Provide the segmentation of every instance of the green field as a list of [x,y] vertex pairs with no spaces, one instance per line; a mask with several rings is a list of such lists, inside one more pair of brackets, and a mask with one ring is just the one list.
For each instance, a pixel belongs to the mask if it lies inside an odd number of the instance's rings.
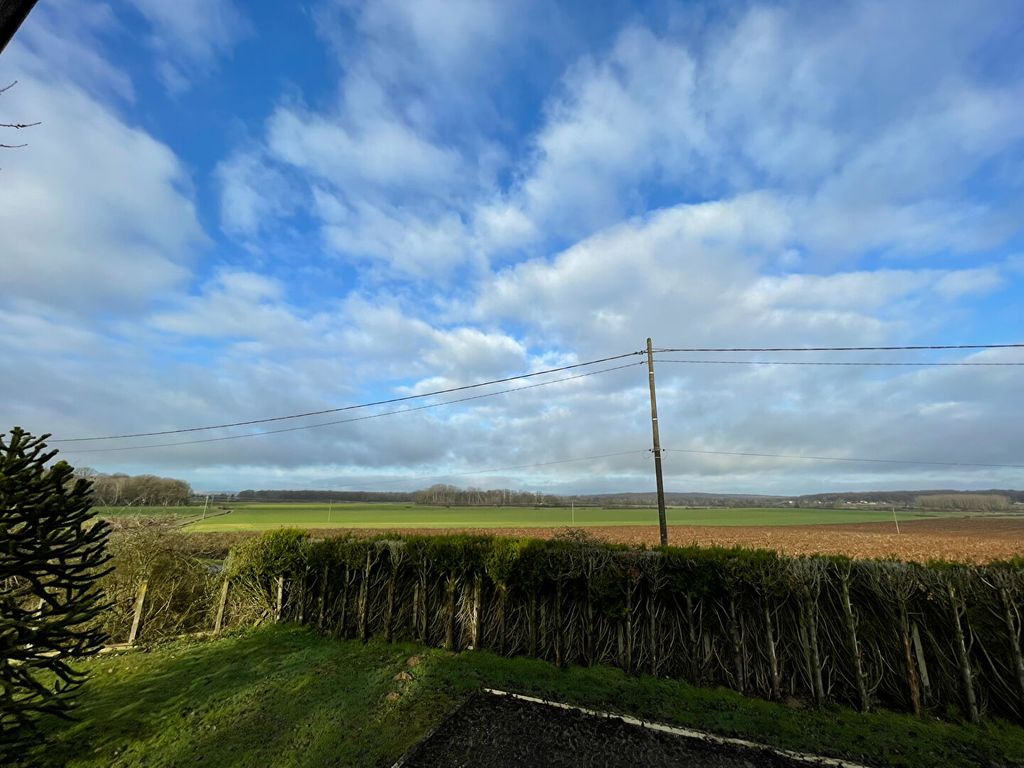
[[[284,503],[280,504],[233,504],[231,512],[190,523],[186,530],[213,531],[265,530],[281,527],[316,528],[503,528],[657,525],[657,511],[653,509],[579,508],[469,507],[438,507],[399,503],[305,504]],[[773,526],[892,521],[892,513],[887,511],[756,508],[736,509],[704,509],[672,508],[668,510],[669,525],[714,526]],[[900,520],[921,517],[913,513],[899,513]]]

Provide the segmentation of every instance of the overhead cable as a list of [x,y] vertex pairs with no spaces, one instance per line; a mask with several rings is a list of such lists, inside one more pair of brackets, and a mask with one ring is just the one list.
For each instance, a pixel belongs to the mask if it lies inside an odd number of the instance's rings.
[[698,353],[739,352],[816,352],[851,351],[903,351],[926,350],[957,350],[980,349],[1024,348],[1024,343],[1007,343],[1005,344],[982,344],[874,346],[796,347],[672,347],[656,348],[652,351],[657,353],[676,352]]
[[865,463],[965,467],[1024,469],[1024,465],[983,463],[976,462],[911,460],[825,456],[782,454],[751,452],[687,449],[673,449],[661,448],[662,452],[708,455],[721,455],[747,457],[776,458],[803,460]]
[[218,442],[264,436],[344,424],[441,407],[559,383],[593,376],[645,364],[640,361],[537,383],[444,401],[415,407],[398,409],[368,415],[271,430],[210,438],[164,443],[156,443],[108,448],[64,449],[62,452],[75,454],[119,452]]
[[654,358],[655,363],[676,363],[702,365],[767,365],[790,366],[865,366],[888,367],[1003,367],[1024,366],[1024,361],[1020,362],[916,362],[870,361],[793,361],[731,360],[681,359]]
[[271,417],[211,425],[166,430],[87,437],[52,439],[49,443],[65,443],[149,437],[252,425],[348,411],[390,404],[457,392],[569,370],[644,354],[644,352],[636,351],[543,370],[423,393],[409,395],[352,405],[288,415]]

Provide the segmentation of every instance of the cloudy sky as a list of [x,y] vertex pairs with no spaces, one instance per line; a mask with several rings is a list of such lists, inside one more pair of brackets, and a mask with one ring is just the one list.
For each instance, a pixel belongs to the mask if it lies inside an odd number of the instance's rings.
[[[49,0],[35,9],[0,61],[0,122],[42,122],[0,140],[29,146],[0,151],[0,408],[2,422],[63,439],[179,429],[338,408],[634,352],[651,336],[656,347],[813,346],[1011,343],[1024,341],[1024,13],[1019,2],[568,3],[486,0],[310,0],[304,3],[140,0],[113,3]],[[1021,401],[1024,367],[704,365],[667,360],[1024,362],[1024,349],[956,352],[661,354],[657,372],[662,441],[665,455],[670,490],[780,492],[903,487],[1024,487],[1024,468],[930,466],[919,461],[1024,465]],[[55,444],[75,465],[178,476],[205,490],[260,488],[412,489],[435,481],[574,492],[653,489],[646,370],[637,366],[441,407],[309,429],[203,442],[446,401],[444,397],[261,425],[135,439]],[[909,463],[824,462],[727,453],[891,459]],[[532,384],[636,361],[632,358],[520,382]]]

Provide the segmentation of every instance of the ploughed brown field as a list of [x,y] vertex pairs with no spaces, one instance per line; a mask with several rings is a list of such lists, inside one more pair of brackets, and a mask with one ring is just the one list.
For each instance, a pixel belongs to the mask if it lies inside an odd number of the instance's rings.
[[[736,546],[774,550],[786,554],[841,554],[859,558],[896,558],[923,562],[934,559],[981,563],[1024,555],[1024,517],[967,517],[900,521],[900,535],[892,522],[759,527],[669,526],[669,543],[673,545]],[[586,527],[586,534],[611,542],[656,545],[660,542],[658,526]],[[565,532],[565,528],[489,528],[485,529],[461,529],[465,532],[520,537],[550,538]],[[401,532],[413,535],[451,534],[453,529],[429,530],[418,528]],[[355,532],[361,535],[396,531],[361,529]],[[338,535],[341,531],[336,528],[317,532],[326,535]]]

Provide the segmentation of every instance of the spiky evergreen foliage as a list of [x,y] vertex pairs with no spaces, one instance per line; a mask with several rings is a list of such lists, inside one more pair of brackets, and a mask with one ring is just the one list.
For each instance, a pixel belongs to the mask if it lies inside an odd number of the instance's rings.
[[93,521],[88,480],[73,478],[73,468],[63,460],[48,466],[58,452],[46,448],[47,435],[36,437],[16,426],[8,437],[0,433],[0,686],[0,762],[15,762],[22,744],[33,735],[35,718],[44,713],[67,718],[75,690],[84,682],[84,676],[70,665],[74,660],[98,652],[105,637],[91,622],[103,608],[96,583],[108,558],[105,549],[108,532],[106,523]]

